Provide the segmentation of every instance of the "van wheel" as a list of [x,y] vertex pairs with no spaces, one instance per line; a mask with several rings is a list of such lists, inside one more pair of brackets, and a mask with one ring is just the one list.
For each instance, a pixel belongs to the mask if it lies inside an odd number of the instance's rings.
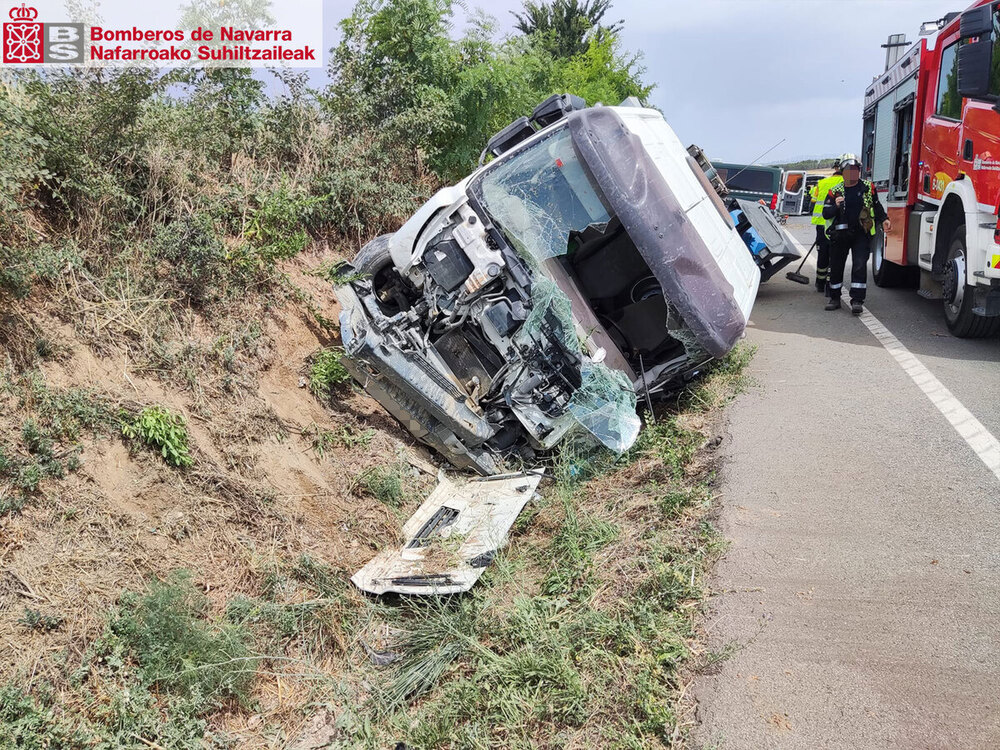
[[953,335],[962,338],[981,338],[995,335],[1000,332],[1000,317],[987,318],[973,313],[974,295],[974,287],[966,283],[966,258],[965,225],[961,225],[956,228],[948,247],[948,253],[942,280],[944,312],[948,328]]
[[373,292],[379,307],[384,314],[390,317],[398,313],[409,309],[417,295],[413,285],[395,270],[389,250],[389,241],[393,234],[385,234],[376,237],[361,248],[352,263],[356,271],[370,278]]
[[885,240],[883,232],[879,230],[876,234],[872,254],[872,268],[873,278],[877,286],[883,288],[916,288],[919,284],[919,268],[912,266],[902,266],[884,259],[884,248]]

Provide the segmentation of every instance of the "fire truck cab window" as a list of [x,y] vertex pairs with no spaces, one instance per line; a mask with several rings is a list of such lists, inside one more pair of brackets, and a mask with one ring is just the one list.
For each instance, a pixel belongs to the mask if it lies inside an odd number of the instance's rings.
[[957,120],[961,118],[961,110],[962,100],[958,90],[958,58],[957,54],[958,44],[954,43],[942,51],[941,66],[939,73],[936,114],[952,119]]

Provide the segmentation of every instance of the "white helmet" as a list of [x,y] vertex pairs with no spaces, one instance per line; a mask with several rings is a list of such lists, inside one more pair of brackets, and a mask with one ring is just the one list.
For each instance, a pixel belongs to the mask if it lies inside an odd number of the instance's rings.
[[854,154],[840,154],[840,169],[842,171],[848,167],[856,167],[861,170],[861,160]]
[[861,167],[861,163],[857,156],[854,153],[846,152],[839,156],[835,163],[835,169],[843,170],[847,166],[850,164]]

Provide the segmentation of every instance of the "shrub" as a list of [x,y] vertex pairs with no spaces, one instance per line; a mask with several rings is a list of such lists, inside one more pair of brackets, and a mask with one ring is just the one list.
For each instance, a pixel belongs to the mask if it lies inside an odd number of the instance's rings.
[[260,270],[270,271],[278,260],[293,257],[306,247],[309,237],[302,227],[309,222],[309,214],[313,206],[319,202],[321,198],[296,195],[283,186],[270,193],[259,197],[259,206],[251,217],[243,235],[246,242],[242,255],[236,255],[237,262],[248,265],[255,265]]
[[50,632],[60,628],[64,620],[62,616],[45,614],[37,610],[26,608],[23,615],[17,622],[29,630],[34,630],[40,632]]
[[154,253],[172,263],[174,270],[176,286],[196,304],[204,304],[224,295],[226,282],[225,249],[208,216],[202,215],[193,215],[158,229],[153,241]]
[[48,750],[52,748],[76,748],[91,745],[91,737],[72,726],[60,716],[52,696],[45,696],[43,700],[37,700],[26,694],[20,685],[9,684],[0,686],[0,747],[22,750]]
[[47,478],[61,478],[80,467],[80,447],[77,443],[85,429],[101,432],[114,423],[113,411],[106,400],[84,389],[49,389],[36,371],[18,379],[9,386],[20,402],[31,413],[21,425],[20,446],[0,445],[0,478],[7,481],[7,490],[13,490],[16,494],[0,493],[0,514],[17,511],[24,507],[29,496],[38,491],[41,481]]
[[162,582],[153,582],[145,594],[126,593],[111,616],[104,633],[92,649],[91,660],[109,664],[134,663],[140,683],[144,688],[156,687],[178,696],[198,699],[206,703],[205,710],[225,698],[246,699],[257,661],[250,653],[244,633],[232,625],[209,622],[206,618],[208,603],[206,597],[194,586],[186,572],[178,571]]
[[129,439],[140,441],[160,452],[165,461],[173,466],[182,468],[191,466],[193,462],[188,446],[188,435],[183,417],[159,406],[149,406],[133,419],[122,424],[122,434]]

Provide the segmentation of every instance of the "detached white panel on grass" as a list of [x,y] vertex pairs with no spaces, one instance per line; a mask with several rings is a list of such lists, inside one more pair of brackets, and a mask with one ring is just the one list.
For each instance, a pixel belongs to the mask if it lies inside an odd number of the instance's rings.
[[532,498],[543,475],[542,469],[514,476],[451,481],[441,472],[438,486],[403,527],[404,544],[398,548],[390,547],[383,550],[350,579],[359,589],[373,594],[395,593],[417,595],[442,595],[468,591],[507,541],[507,533],[527,502]]

